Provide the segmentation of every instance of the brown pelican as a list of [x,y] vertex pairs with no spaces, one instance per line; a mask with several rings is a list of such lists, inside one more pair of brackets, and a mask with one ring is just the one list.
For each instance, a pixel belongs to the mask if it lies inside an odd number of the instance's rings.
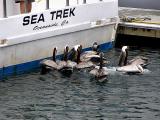
[[61,72],[65,74],[65,75],[70,74],[72,73],[74,68],[76,67],[77,63],[72,61],[68,60],[68,56],[69,48],[67,45],[64,50],[64,53],[61,61],[58,62],[58,66],[57,69]]
[[[84,59],[89,59],[85,57],[88,57],[86,56],[93,55],[97,55],[98,54],[98,50],[99,46],[97,43],[98,42],[94,42],[92,46],[92,50],[83,52],[82,54],[81,52],[80,58],[83,62]],[[77,57],[76,52],[79,47],[80,49],[80,53],[82,50],[82,45],[76,45],[70,50],[69,55],[69,59],[73,61],[76,61],[76,55]]]
[[82,45],[76,45],[69,51],[68,55],[68,59],[72,61],[75,61],[76,63],[77,59],[77,49],[80,48],[82,49]]
[[106,78],[108,75],[109,74],[106,69],[103,68],[103,55],[104,54],[100,53],[100,66],[96,66],[94,69],[90,71],[90,74],[94,75],[96,79],[100,82],[104,82],[102,81],[106,80]]
[[40,62],[41,68],[41,74],[44,74],[51,70],[56,69],[57,69],[58,66],[56,62],[56,57],[55,59],[57,51],[57,50],[56,46],[53,50],[53,54],[52,59],[53,60],[45,59],[44,60]]
[[[97,45],[97,41],[96,43],[95,41],[92,47],[93,50],[89,51],[86,51],[81,53],[82,49],[82,45],[80,48],[79,46],[80,56],[80,61],[85,62],[89,62],[89,61],[95,64],[99,64],[100,62],[100,56],[98,51],[99,45]],[[105,63],[109,63],[109,61],[105,60],[107,59],[103,57],[103,62]]]
[[147,65],[148,63],[148,58],[140,56],[138,56],[133,59],[129,61],[127,61],[128,53],[128,46],[123,46],[122,49],[120,56],[119,63],[118,65],[121,66],[117,68],[117,71],[131,73],[143,73],[144,71],[143,67]]
[[78,69],[89,68],[94,66],[96,65],[92,63],[94,62],[88,61],[81,61],[80,59],[80,55],[81,49],[80,46],[77,50],[77,57],[76,61],[77,63],[76,68]]
[[[79,69],[87,68],[94,67],[96,65],[100,63],[100,55],[94,54],[89,54],[92,52],[89,53],[88,51],[88,54],[85,54],[85,57],[81,57],[82,46],[78,47],[76,55],[77,55],[77,59],[76,60],[77,64],[76,68]],[[102,56],[103,62],[104,63],[108,63],[108,61],[105,61],[107,60],[103,57]]]
[[122,49],[120,56],[119,63],[118,65],[120,66],[131,65],[131,64],[134,65],[141,65],[143,67],[147,65],[148,65],[149,59],[145,57],[141,56],[137,56],[132,59],[133,60],[127,61],[128,55],[128,46],[123,46]]
[[95,43],[94,41],[92,48],[92,50],[86,51],[81,53],[80,58],[82,61],[86,61],[84,60],[89,58],[87,57],[93,55],[98,55],[99,54],[98,50],[99,46],[96,41]]

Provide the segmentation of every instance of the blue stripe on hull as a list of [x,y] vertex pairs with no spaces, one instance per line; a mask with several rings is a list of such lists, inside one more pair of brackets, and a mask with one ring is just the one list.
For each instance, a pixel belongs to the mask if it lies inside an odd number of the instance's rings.
[[[2,80],[2,79],[7,77],[8,76],[20,74],[36,69],[40,67],[40,64],[39,63],[42,59],[38,60],[37,60],[25,63],[14,65],[2,68],[0,68],[0,80]],[[100,49],[103,51],[108,50],[112,48],[113,48],[113,43],[111,42],[107,43],[105,43],[100,45]],[[87,48],[83,49],[84,51],[89,50],[91,50],[91,46],[90,48]],[[56,57],[58,58],[61,56],[59,55]]]

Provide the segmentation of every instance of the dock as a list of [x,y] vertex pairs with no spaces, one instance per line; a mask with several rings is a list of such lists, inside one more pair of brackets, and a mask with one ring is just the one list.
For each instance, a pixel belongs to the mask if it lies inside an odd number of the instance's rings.
[[135,45],[139,42],[141,46],[145,44],[146,45],[151,45],[153,42],[158,43],[160,42],[160,10],[147,9],[135,8],[123,7],[119,7],[119,13],[120,21],[118,26],[117,35],[117,44],[121,43],[125,44],[128,43],[134,46]]

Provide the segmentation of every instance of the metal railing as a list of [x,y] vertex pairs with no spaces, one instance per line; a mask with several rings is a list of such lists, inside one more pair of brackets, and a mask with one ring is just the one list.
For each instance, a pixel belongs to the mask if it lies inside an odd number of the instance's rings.
[[28,2],[28,0],[24,0],[24,12],[27,13],[28,12],[27,8]]
[[83,0],[83,4],[86,4],[86,0]]
[[[7,11],[6,0],[3,0],[3,17],[6,18],[7,16]],[[25,9],[25,13],[29,12],[27,10],[27,8],[28,0],[24,0],[25,4],[24,9]],[[46,0],[46,9],[49,9],[49,0]],[[70,2],[69,0],[66,0],[66,6],[69,6]],[[87,0],[83,0],[83,4],[86,4],[87,2]],[[98,1],[102,1],[104,0],[100,0]],[[77,3],[78,3],[78,2],[77,1]]]
[[46,9],[49,9],[49,0],[46,0]]
[[7,11],[6,4],[6,0],[3,0],[3,17],[6,18],[7,16]]
[[66,6],[69,6],[69,0],[66,0]]

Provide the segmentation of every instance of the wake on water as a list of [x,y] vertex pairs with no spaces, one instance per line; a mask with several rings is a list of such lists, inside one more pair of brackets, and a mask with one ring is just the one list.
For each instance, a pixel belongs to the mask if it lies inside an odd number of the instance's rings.
[[[121,72],[117,71],[117,68],[119,67],[103,67],[104,70],[108,72],[109,75],[120,75],[129,74],[126,72]],[[149,74],[151,71],[147,69],[144,69],[143,73],[138,73],[141,74]],[[99,69],[99,66],[96,66],[97,69]],[[132,72],[132,74],[133,74],[133,73]]]

